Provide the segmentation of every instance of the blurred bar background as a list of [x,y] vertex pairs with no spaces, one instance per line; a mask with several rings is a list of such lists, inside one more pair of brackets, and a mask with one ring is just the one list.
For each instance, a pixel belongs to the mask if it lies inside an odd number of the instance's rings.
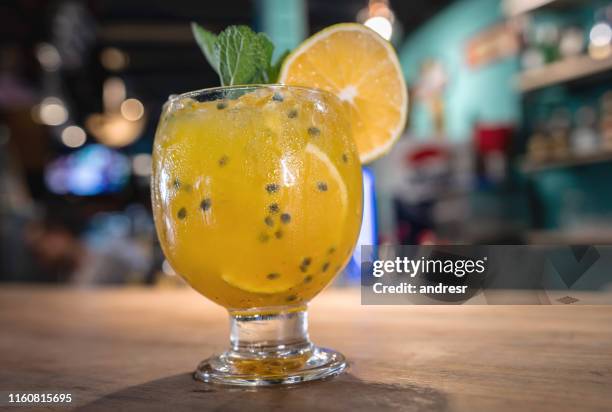
[[[410,90],[410,116],[405,134],[389,155],[368,166],[367,182],[373,182],[371,213],[365,214],[363,243],[602,244],[612,243],[612,2],[594,0],[430,0],[426,1],[338,0],[226,0],[222,2],[118,0],[59,1],[14,0],[0,3],[0,281],[70,283],[78,285],[121,284],[181,285],[161,253],[152,222],[149,197],[150,155],[160,108],[170,94],[219,85],[192,38],[188,22],[196,21],[215,33],[232,24],[245,24],[271,35],[278,53],[294,47],[310,34],[337,22],[359,21],[376,30],[396,46]],[[338,283],[358,282],[358,265],[352,263]],[[605,273],[592,287],[611,277]]]

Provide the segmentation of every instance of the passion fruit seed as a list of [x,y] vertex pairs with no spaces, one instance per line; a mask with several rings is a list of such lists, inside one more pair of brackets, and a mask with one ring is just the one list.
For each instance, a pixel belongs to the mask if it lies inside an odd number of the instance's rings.
[[177,178],[175,178],[173,182],[173,187],[177,190],[179,190],[181,187],[181,183],[179,179]]
[[328,269],[330,265],[330,263],[329,262],[325,262],[322,267],[321,270],[322,272],[326,272]]
[[218,102],[216,106],[216,107],[218,110],[222,110],[228,107],[227,103],[222,101],[223,102]]
[[273,203],[268,206],[268,209],[271,214],[273,214],[278,213],[280,211],[280,207],[279,207],[278,203]]
[[272,193],[279,192],[277,191],[281,188],[280,187],[278,184],[274,183],[269,183],[271,184],[267,184],[265,188],[267,192],[271,194]]
[[266,216],[264,220],[264,222],[267,226],[272,227],[274,224],[274,222],[271,216]]
[[208,211],[211,207],[212,206],[212,202],[210,198],[206,198],[202,200],[200,204],[200,208],[204,211]]
[[297,118],[298,114],[298,110],[296,109],[291,109],[287,114],[288,118],[292,119]]
[[284,99],[282,95],[280,93],[276,92],[275,92],[272,98],[272,100],[278,102],[282,102]]
[[227,155],[223,155],[218,161],[218,165],[221,167],[224,167],[229,161],[229,157]]
[[309,269],[308,268],[312,261],[310,257],[307,257],[303,259],[299,267],[301,272],[305,272]]
[[187,215],[187,211],[185,207],[181,207],[177,213],[178,220],[179,219],[185,219]]
[[295,295],[289,295],[286,299],[287,302],[292,302],[296,300],[297,298],[297,296]]
[[312,126],[308,128],[308,134],[313,137],[318,137],[320,134],[320,129],[314,126]]
[[269,241],[270,237],[269,235],[265,233],[261,233],[258,238],[261,243],[265,243]]
[[327,183],[323,182],[318,182],[317,185],[318,190],[322,192],[326,192],[328,190],[328,186]]
[[270,273],[266,275],[266,278],[270,280],[274,280],[280,278],[280,274],[278,273]]
[[342,160],[344,163],[348,163],[348,161],[349,159],[347,154],[345,153],[343,153],[342,156]]
[[274,233],[274,234],[277,239],[281,239],[283,236],[283,232],[280,230],[279,230]]
[[192,188],[193,187],[189,184],[182,183],[179,178],[175,178],[172,183],[173,188],[178,191],[178,190],[182,190],[186,192],[191,192]]
[[335,247],[330,247],[328,250],[328,254],[332,254],[336,251]]
[[307,275],[306,277],[305,275],[303,282],[305,283],[309,283],[313,280],[313,276],[311,275]]
[[282,223],[284,224],[288,224],[291,220],[291,215],[288,213],[282,213],[280,217]]

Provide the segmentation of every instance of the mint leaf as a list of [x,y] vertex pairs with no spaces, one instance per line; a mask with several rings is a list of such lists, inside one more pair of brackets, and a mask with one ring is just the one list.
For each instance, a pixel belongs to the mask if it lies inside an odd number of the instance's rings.
[[278,58],[275,63],[269,66],[267,72],[268,81],[271,83],[276,83],[278,80],[278,78],[282,64],[287,56],[290,54],[290,50],[285,50]]
[[268,70],[271,64],[272,57],[274,50],[274,45],[268,35],[264,33],[258,33],[259,42],[263,52],[264,52],[263,56],[265,63],[265,70],[261,74],[262,79],[262,83],[271,83],[272,81],[268,75]]
[[217,39],[216,35],[206,30],[195,22],[191,22],[191,29],[194,37],[196,41],[206,58],[209,64],[218,72],[219,63],[219,59],[217,51],[215,45]]
[[288,52],[285,52],[273,66],[272,61],[274,45],[268,36],[264,33],[256,33],[247,26],[230,26],[218,35],[213,34],[195,23],[191,23],[191,28],[195,39],[209,63],[218,74],[220,78],[222,86],[245,84],[270,83],[277,81],[280,65]]
[[218,72],[220,76],[222,86],[241,84],[250,84],[255,83],[264,79],[262,74],[267,68],[269,63],[265,61],[267,53],[261,37],[246,26],[231,26],[220,33],[215,44],[219,54],[219,68]]

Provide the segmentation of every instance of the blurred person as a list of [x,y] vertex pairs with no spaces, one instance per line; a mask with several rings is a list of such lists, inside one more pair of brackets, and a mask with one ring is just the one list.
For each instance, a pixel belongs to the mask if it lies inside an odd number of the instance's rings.
[[64,282],[70,280],[85,255],[85,250],[79,239],[75,228],[70,227],[54,217],[51,218],[47,216],[41,221],[34,221],[29,223],[25,229],[25,240],[33,255],[40,267],[39,281],[49,281]]
[[94,247],[85,241],[82,236],[84,225],[71,214],[57,208],[50,208],[50,213],[41,221],[31,223],[26,230],[26,241],[45,273],[46,280],[71,283],[81,286],[88,286],[104,284],[118,284],[142,282],[149,279],[152,263],[146,251],[127,237],[116,237],[105,241]]

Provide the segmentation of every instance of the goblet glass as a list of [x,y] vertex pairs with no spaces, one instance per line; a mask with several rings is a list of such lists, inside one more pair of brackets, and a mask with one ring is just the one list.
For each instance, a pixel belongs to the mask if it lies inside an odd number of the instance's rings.
[[344,105],[335,95],[316,89],[278,85],[257,85],[214,88],[172,96],[165,105],[156,134],[153,155],[152,200],[155,223],[162,248],[172,268],[197,291],[228,310],[230,317],[230,348],[222,354],[211,356],[198,366],[195,376],[203,381],[242,385],[260,385],[297,382],[323,378],[340,373],[346,368],[345,359],[340,353],[313,345],[308,336],[306,304],[327,285],[349,260],[359,232],[362,212],[362,189],[361,166]]

